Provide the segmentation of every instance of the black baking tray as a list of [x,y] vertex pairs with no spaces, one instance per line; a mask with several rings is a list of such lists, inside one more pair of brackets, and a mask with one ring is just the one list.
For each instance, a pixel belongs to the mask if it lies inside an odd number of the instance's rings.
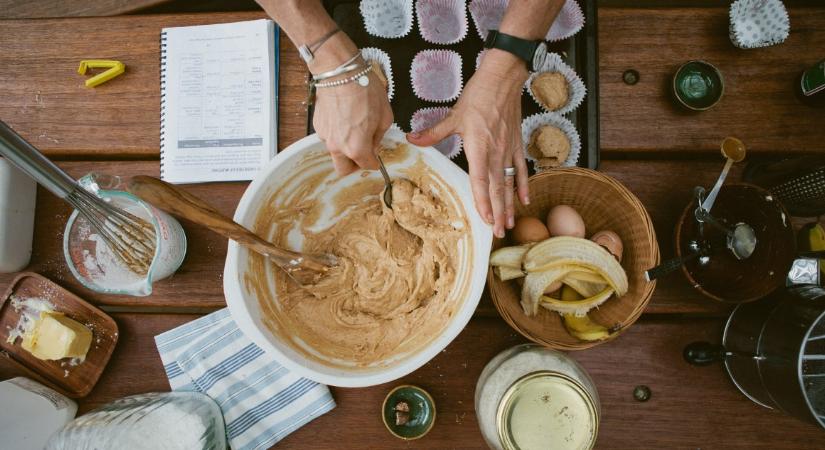
[[[391,103],[395,122],[404,130],[410,130],[410,119],[413,113],[422,107],[451,106],[455,103],[435,103],[422,100],[413,94],[410,79],[410,67],[415,54],[424,49],[452,49],[462,56],[462,76],[464,85],[475,71],[476,56],[484,47],[468,9],[468,29],[466,37],[457,44],[447,45],[430,44],[421,38],[416,20],[411,32],[404,37],[395,39],[380,38],[367,33],[360,13],[358,0],[323,0],[324,7],[337,24],[355,43],[359,48],[374,47],[384,50],[390,55],[395,89],[395,93]],[[578,0],[585,15],[585,27],[573,37],[559,42],[549,43],[549,50],[560,54],[568,64],[572,66],[584,82],[587,92],[584,102],[575,111],[566,115],[576,126],[580,134],[582,146],[578,166],[596,169],[599,164],[599,141],[597,27],[596,0]],[[525,92],[522,96],[522,117],[541,112],[539,105]],[[467,162],[463,150],[453,161],[467,171]],[[315,132],[312,125],[313,111],[311,105],[308,112],[308,133]]]

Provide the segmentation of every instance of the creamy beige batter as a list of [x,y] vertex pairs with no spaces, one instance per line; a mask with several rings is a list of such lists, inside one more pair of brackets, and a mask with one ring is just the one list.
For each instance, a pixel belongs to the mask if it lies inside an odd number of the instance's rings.
[[[279,271],[274,271],[277,300],[262,288],[268,262],[256,255],[250,262],[252,276],[247,276],[247,288],[256,290],[266,313],[265,321],[272,331],[290,340],[305,353],[323,361],[352,366],[381,365],[386,359],[418,350],[440,334],[461,305],[465,286],[456,286],[456,272],[460,265],[458,247],[463,240],[465,249],[471,249],[469,231],[464,212],[457,203],[436,198],[430,188],[438,184],[437,191],[454,197],[454,193],[420,161],[405,173],[408,179],[393,179],[393,209],[387,208],[379,198],[384,184],[377,178],[365,178],[333,197],[334,213],[343,215],[331,227],[315,233],[310,229],[319,216],[324,205],[309,198],[310,190],[291,195],[288,204],[259,213],[255,231],[274,229],[273,242],[287,247],[288,232],[295,227],[304,234],[304,252],[332,253],[338,257],[339,265],[328,273],[316,284],[302,289]],[[407,149],[403,146],[385,157],[385,162],[399,159]],[[317,175],[316,183],[330,172]],[[272,197],[277,198],[284,193],[275,192]]]

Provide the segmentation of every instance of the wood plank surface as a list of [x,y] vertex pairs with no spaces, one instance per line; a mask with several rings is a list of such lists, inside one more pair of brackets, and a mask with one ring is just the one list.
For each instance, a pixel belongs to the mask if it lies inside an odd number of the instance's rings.
[[[113,159],[127,158],[157,159],[159,155],[159,43],[161,28],[249,20],[267,17],[261,12],[238,13],[129,16],[106,18],[11,20],[0,20],[0,99],[0,118],[42,151],[53,157]],[[305,135],[306,127],[304,68],[293,45],[282,34],[279,103],[279,149]],[[84,78],[76,72],[80,59],[120,59],[126,66],[126,73],[94,89],[83,86]]]
[[[153,295],[149,297],[131,297],[94,293],[81,286],[70,273],[64,261],[62,249],[63,229],[71,211],[70,207],[40,187],[38,194],[33,259],[27,270],[41,273],[84,298],[97,304],[121,307],[219,308],[224,305],[222,277],[227,245],[224,239],[193,223],[182,221],[189,242],[188,253],[181,268],[173,277],[156,283]],[[678,218],[690,198],[693,186],[700,184],[709,187],[718,175],[722,162],[709,162],[616,160],[602,162],[602,170],[622,182],[640,198],[652,217],[659,240],[663,258],[671,257],[673,229]],[[730,308],[705,298],[695,291],[680,274],[676,273],[660,281],[647,313],[678,313],[723,314]],[[58,163],[73,176],[78,177],[90,172],[98,172],[121,176],[142,174],[158,176],[159,164],[155,161],[111,162],[79,162],[67,161]],[[231,216],[248,183],[214,183],[184,186],[192,193],[211,202],[223,213]],[[482,316],[497,316],[486,292],[478,312]],[[0,274],[0,288],[10,283],[15,274]],[[740,167],[736,166],[731,176],[730,181],[738,180]]]
[[[700,368],[688,365],[681,358],[682,347],[696,340],[719,341],[721,323],[720,319],[701,319],[690,321],[654,321],[642,319],[616,341],[588,350],[571,353],[572,357],[582,364],[594,380],[601,400],[601,421],[597,448],[809,448],[821,438],[821,430],[750,402],[732,384],[720,365]],[[474,410],[474,389],[482,367],[498,352],[525,340],[499,319],[475,318],[450,346],[424,367],[395,382],[364,389],[332,388],[338,407],[287,437],[276,448],[326,449],[347,446],[375,449],[406,447],[441,449],[475,449],[484,448]],[[169,389],[152,336],[192,320],[195,316],[162,314],[114,314],[121,331],[120,342],[107,369],[91,394],[80,402],[80,414],[122,396]],[[435,428],[421,440],[407,444],[397,441],[384,429],[379,413],[383,398],[392,387],[403,383],[419,384],[433,394],[438,410]],[[644,384],[651,388],[652,396],[647,403],[638,403],[632,396],[633,387]]]
[[[677,153],[695,155],[703,153],[716,155],[720,139],[731,134],[745,141],[750,152],[779,153],[800,153],[823,149],[825,109],[805,107],[793,95],[794,84],[801,71],[824,58],[822,51],[825,46],[825,8],[789,7],[791,30],[789,40],[780,45],[760,49],[740,50],[733,46],[728,36],[728,8],[602,8],[598,9],[599,47],[599,88],[602,158],[608,158],[615,153],[637,152],[660,156]],[[678,66],[691,59],[702,59],[714,64],[721,72],[725,81],[725,93],[719,104],[711,110],[697,113],[683,111],[671,100],[669,83]],[[638,84],[630,86],[622,82],[623,71],[634,68],[641,75]]]
[[139,10],[169,2],[169,0],[96,0],[92,1],[86,0],[0,0],[0,19],[60,18],[67,17],[100,16],[108,16],[132,13]]

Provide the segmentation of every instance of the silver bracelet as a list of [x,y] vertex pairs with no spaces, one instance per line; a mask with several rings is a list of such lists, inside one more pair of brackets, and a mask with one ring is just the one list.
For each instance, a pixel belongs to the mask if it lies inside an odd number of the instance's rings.
[[326,72],[317,75],[313,75],[312,77],[314,81],[321,81],[327,79],[358,69],[361,65],[360,63],[355,61],[362,55],[358,50],[355,55],[347,61],[342,64],[336,68]]
[[372,64],[368,64],[362,71],[356,74],[346,78],[334,81],[323,83],[313,83],[315,88],[324,88],[335,87],[343,85],[357,81],[359,85],[365,87],[369,85],[369,79],[367,75],[372,69]]

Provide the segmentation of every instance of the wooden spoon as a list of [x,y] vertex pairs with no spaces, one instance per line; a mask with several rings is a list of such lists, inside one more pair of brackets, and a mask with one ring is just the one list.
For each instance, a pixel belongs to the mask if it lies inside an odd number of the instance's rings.
[[311,255],[298,253],[278,247],[225,216],[204,201],[175,186],[153,177],[145,176],[134,176],[128,184],[127,190],[143,200],[163,210],[202,225],[219,234],[271,259],[281,268],[301,284],[307,284],[317,281],[318,276],[336,265],[336,257],[327,254]]

